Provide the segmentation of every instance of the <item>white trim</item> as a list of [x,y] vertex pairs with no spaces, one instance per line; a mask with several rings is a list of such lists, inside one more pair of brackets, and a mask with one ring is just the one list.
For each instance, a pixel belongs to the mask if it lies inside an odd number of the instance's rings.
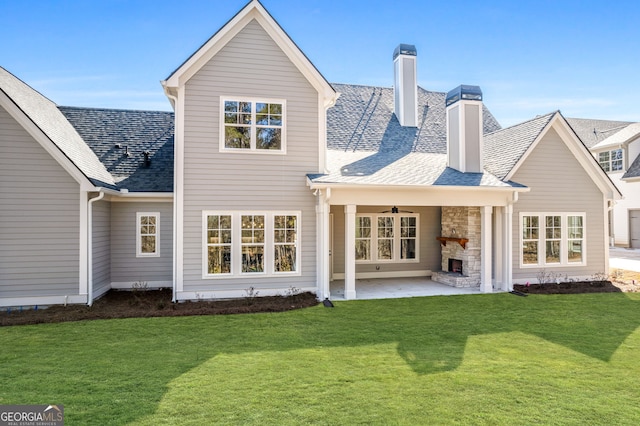
[[46,296],[42,296],[6,298],[7,297],[0,298],[0,307],[17,307],[48,306],[53,305],[76,304],[87,304],[87,294],[74,294],[72,295]]
[[336,94],[331,86],[277,23],[257,0],[253,0],[226,24],[183,64],[162,84],[166,87],[176,87],[183,86],[192,77],[250,22],[254,19],[258,22],[285,54],[323,98],[325,105],[329,106],[336,101]]
[[181,86],[178,90],[175,106],[174,161],[174,212],[173,216],[174,226],[173,252],[174,260],[173,270],[174,276],[174,302],[177,293],[183,291],[184,285],[184,158],[185,124],[185,87]]
[[[136,212],[136,258],[160,257],[160,212]],[[147,234],[155,237],[155,251],[152,253],[142,253],[141,229],[141,225],[140,221],[142,217],[155,217],[155,234]]]
[[112,195],[109,199],[110,201],[115,202],[127,203],[128,202],[165,202],[169,203],[174,201],[174,193],[118,193]]
[[[220,103],[219,120],[219,152],[230,153],[238,153],[274,155],[286,155],[287,151],[286,137],[287,131],[286,121],[287,109],[286,99],[267,98],[263,98],[228,96],[221,95],[219,99]],[[251,124],[246,126],[250,129],[250,148],[229,148],[225,146],[225,137],[226,129],[224,104],[228,101],[233,102],[246,102],[252,104],[251,113]],[[256,103],[279,104],[282,106],[282,124],[279,128],[281,129],[281,144],[280,149],[257,149],[257,132],[258,126],[256,116]],[[278,128],[276,127],[266,127],[269,128]]]
[[[171,288],[173,283],[170,281],[165,280],[165,281],[142,281],[146,284],[146,288],[151,289]],[[112,289],[125,290],[132,290],[134,285],[137,281],[130,281],[126,282],[111,282],[110,287]]]
[[481,249],[480,253],[481,259],[481,275],[480,290],[484,293],[489,293],[493,291],[492,280],[492,220],[493,210],[492,206],[484,206],[481,210]]
[[[273,211],[229,210],[220,211],[216,210],[203,210],[201,227],[202,237],[202,280],[236,279],[278,277],[302,276],[302,241],[301,230],[302,214],[300,210],[284,211]],[[231,216],[231,227],[232,237],[230,246],[231,254],[231,273],[209,274],[207,266],[208,264],[207,219],[209,215],[222,216]],[[241,216],[264,216],[265,227],[264,232],[264,271],[255,273],[242,272],[242,257]],[[275,260],[274,221],[275,216],[296,216],[296,270],[292,272],[275,272]]]
[[[86,191],[80,190],[79,221],[79,288],[78,290],[79,294],[88,294],[89,267],[89,257],[88,252],[89,248],[88,211],[88,194]],[[90,301],[86,300],[84,301],[87,303]]]
[[[583,267],[587,265],[587,233],[586,212],[519,212],[519,219],[518,227],[519,239],[519,267],[523,269],[529,269],[536,268]],[[523,246],[524,242],[523,229],[523,216],[538,216],[538,262],[535,264],[524,264],[523,259]],[[560,262],[556,263],[546,263],[546,256],[544,255],[546,248],[545,242],[547,241],[546,235],[546,222],[545,218],[549,216],[559,216],[561,233],[560,242]],[[568,216],[577,216],[582,217],[582,262],[568,262]]]
[[[365,279],[388,278],[398,278],[421,277],[430,277],[433,272],[427,269],[428,270],[415,270],[393,271],[358,272],[354,275],[356,279]],[[345,280],[345,273],[335,273],[333,278],[337,280]]]

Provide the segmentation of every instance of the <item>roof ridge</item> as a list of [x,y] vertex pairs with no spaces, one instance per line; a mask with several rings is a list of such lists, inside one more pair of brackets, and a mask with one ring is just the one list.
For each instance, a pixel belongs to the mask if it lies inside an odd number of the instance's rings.
[[57,105],[58,108],[67,109],[85,110],[104,111],[132,112],[160,113],[175,114],[175,111],[152,110],[136,109],[116,108],[96,107],[85,107],[75,106]]
[[501,132],[521,126],[536,120],[538,120],[547,117],[551,118],[550,117],[558,113],[562,114],[561,113],[559,109],[554,111],[546,114],[541,115],[537,115],[537,116],[519,123],[514,124],[508,127],[503,128],[499,130],[485,134],[484,136],[486,137]]

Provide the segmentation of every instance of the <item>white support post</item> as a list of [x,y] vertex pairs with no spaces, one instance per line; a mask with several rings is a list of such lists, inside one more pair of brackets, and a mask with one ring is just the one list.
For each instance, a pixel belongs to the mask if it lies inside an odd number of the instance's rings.
[[494,249],[493,253],[494,257],[494,271],[496,288],[500,289],[504,289],[504,271],[503,267],[504,263],[504,240],[503,233],[504,235],[503,220],[503,207],[498,207],[495,212],[494,219],[495,217],[494,236]]
[[503,264],[503,285],[502,289],[506,291],[512,291],[512,282],[513,238],[512,226],[513,206],[510,204],[503,208],[503,245],[504,249]]
[[492,280],[492,246],[491,242],[492,238],[492,206],[483,206],[481,209],[481,282],[480,289],[482,293],[490,293],[493,291]]
[[318,200],[318,204],[316,207],[318,230],[318,246],[317,259],[318,269],[317,284],[317,295],[323,299],[330,297],[329,290],[329,249],[328,245],[329,237],[329,207],[324,193],[320,193]]
[[345,213],[345,294],[345,299],[356,299],[355,278],[355,247],[356,205],[345,205],[344,209]]

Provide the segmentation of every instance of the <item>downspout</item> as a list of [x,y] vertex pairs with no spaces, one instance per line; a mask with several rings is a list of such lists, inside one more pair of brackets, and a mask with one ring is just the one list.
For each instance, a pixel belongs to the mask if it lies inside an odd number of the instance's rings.
[[87,284],[87,305],[92,307],[93,299],[93,268],[92,261],[93,257],[92,248],[92,237],[93,233],[92,222],[92,206],[94,202],[104,199],[105,193],[100,191],[97,197],[90,199],[88,203],[88,219],[87,223],[88,229],[88,239],[87,260],[88,266],[87,271],[88,275]]
[[[177,280],[177,231],[177,225],[176,221],[177,215],[177,210],[176,193],[177,189],[176,178],[176,172],[177,168],[175,164],[175,154],[174,157],[174,176],[173,180],[174,186],[173,209],[173,236],[172,240],[173,252],[173,256],[172,263],[173,261],[172,298],[172,302],[176,304],[177,300],[176,294],[177,290],[176,286]],[[170,91],[163,82],[164,91],[166,96],[169,98],[172,103],[174,108],[174,113],[178,103],[177,96],[171,94]],[[175,144],[175,135],[174,137],[174,146]]]

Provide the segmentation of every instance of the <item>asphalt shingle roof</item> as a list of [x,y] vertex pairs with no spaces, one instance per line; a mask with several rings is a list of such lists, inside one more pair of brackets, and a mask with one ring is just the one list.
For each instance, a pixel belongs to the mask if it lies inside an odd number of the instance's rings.
[[504,179],[509,173],[551,120],[557,112],[553,112],[498,131],[484,136],[484,159],[485,169],[500,179]]
[[[331,84],[341,94],[334,107],[327,111],[327,165],[329,173],[325,175],[308,175],[315,183],[367,184],[372,185],[440,185],[463,186],[511,186],[511,183],[504,183],[487,173],[462,173],[446,167],[446,130],[445,93],[426,91],[418,86],[418,127],[402,127],[394,114],[394,97],[393,88],[339,84]],[[483,106],[483,124],[485,133],[500,129],[500,125],[489,111]]]
[[567,121],[584,144],[590,149],[599,143],[628,126],[632,122],[619,121],[573,118],[566,118]]
[[54,103],[0,66],[0,88],[32,121],[60,150],[94,185],[115,189],[115,183],[114,179],[97,157],[74,128],[67,120]]
[[[67,107],[58,108],[77,131],[113,177],[119,189],[127,189],[131,192],[173,192],[174,123],[174,114],[170,112],[104,109]],[[149,152],[150,165],[145,166],[143,151]],[[129,152],[129,157],[124,153]]]

